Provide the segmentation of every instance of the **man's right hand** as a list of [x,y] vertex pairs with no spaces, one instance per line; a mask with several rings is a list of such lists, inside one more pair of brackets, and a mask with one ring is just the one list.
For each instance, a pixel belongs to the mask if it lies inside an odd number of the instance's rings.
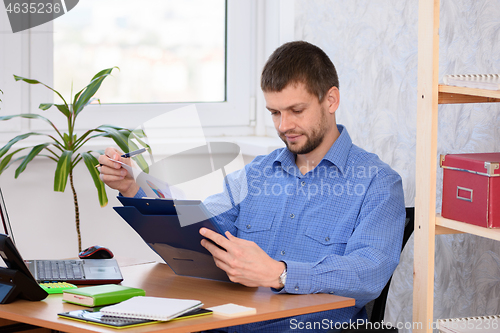
[[117,161],[120,161],[131,166],[131,162],[130,158],[124,158],[120,157],[123,153],[111,147],[105,149],[105,154],[99,156],[100,168],[99,166],[100,177],[103,182],[111,188],[118,190],[123,196],[132,197],[137,193],[140,188],[133,178],[133,175],[129,175],[126,169],[124,168],[118,163],[111,161],[110,158]]

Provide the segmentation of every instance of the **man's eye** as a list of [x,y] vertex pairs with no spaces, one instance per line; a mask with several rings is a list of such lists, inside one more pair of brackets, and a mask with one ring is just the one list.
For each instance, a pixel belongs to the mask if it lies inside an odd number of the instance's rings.
[[293,110],[294,113],[300,113],[304,111],[301,109],[297,110]]

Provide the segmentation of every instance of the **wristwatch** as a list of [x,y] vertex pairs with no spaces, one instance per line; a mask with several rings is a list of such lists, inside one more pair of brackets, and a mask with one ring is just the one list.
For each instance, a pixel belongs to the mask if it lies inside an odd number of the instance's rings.
[[282,261],[285,265],[285,268],[279,277],[279,279],[280,289],[284,288],[286,282],[287,274],[287,267],[286,263]]

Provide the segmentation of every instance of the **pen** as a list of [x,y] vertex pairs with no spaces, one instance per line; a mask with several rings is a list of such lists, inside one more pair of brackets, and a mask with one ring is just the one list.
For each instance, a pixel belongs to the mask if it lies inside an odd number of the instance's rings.
[[124,158],[129,158],[136,155],[144,153],[147,149],[146,148],[142,148],[122,155],[120,156]]
[[[120,156],[124,158],[129,158],[136,155],[141,154],[147,150],[146,148],[142,148],[122,155]],[[95,167],[97,168],[98,167],[102,166],[102,164],[97,164]]]

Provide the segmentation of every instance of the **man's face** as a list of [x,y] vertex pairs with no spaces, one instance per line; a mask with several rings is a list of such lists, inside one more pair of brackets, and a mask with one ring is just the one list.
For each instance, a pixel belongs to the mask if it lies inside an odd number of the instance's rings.
[[301,83],[296,85],[289,85],[279,92],[265,92],[266,107],[271,113],[274,124],[279,136],[284,142],[289,150],[296,154],[308,154],[317,148],[323,141],[326,134],[331,128],[331,122],[326,116],[328,112],[326,103],[320,103],[317,97],[309,93],[305,88],[304,84]]

